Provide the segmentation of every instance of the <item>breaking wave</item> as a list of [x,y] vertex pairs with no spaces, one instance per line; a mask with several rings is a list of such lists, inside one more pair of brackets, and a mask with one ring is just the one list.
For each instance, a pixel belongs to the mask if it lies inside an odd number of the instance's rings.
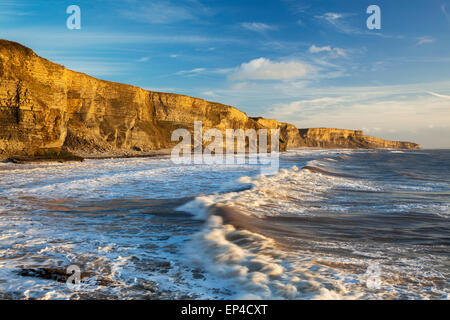
[[271,176],[241,177],[237,183],[253,185],[250,189],[238,192],[231,192],[198,197],[177,209],[190,213],[198,219],[205,220],[205,225],[201,232],[197,233],[186,247],[185,253],[194,264],[203,268],[208,272],[225,279],[234,279],[232,288],[236,293],[234,297],[238,299],[298,299],[302,298],[333,299],[358,298],[363,294],[349,291],[337,281],[330,283],[328,288],[322,286],[318,280],[306,273],[299,273],[292,262],[295,260],[294,256],[272,237],[268,235],[284,231],[268,224],[267,217],[281,215],[307,215],[314,214],[314,208],[305,206],[302,199],[314,202],[322,200],[324,195],[335,185],[359,188],[371,188],[344,179],[323,170],[311,170],[312,166],[306,166],[300,169],[295,166],[290,169],[282,169],[278,174]]
[[[237,182],[252,187],[242,191],[200,196],[177,209],[190,213],[197,219],[206,221],[204,227],[187,243],[185,253],[193,264],[220,278],[226,279],[230,290],[235,292],[234,298],[253,299],[326,299],[395,298],[418,295],[423,298],[436,295],[446,297],[445,289],[439,287],[430,279],[443,276],[433,271],[433,267],[429,262],[424,265],[422,259],[406,259],[400,263],[391,257],[382,253],[376,243],[351,239],[361,235],[351,235],[353,227],[348,225],[349,220],[364,224],[364,216],[348,217],[350,211],[395,213],[410,212],[414,203],[402,209],[402,204],[388,205],[376,199],[372,203],[370,198],[362,200],[354,199],[357,194],[382,195],[388,188],[400,190],[403,186],[388,186],[383,183],[365,180],[338,170],[333,165],[342,159],[336,158],[322,158],[303,163],[301,167],[293,166],[288,169],[281,169],[277,174],[270,176],[241,177]],[[378,279],[381,289],[367,288],[371,275],[369,271],[375,267],[382,270],[383,276]],[[325,231],[339,234],[342,228],[349,228],[348,234],[341,238],[317,239]],[[428,294],[419,287],[426,284],[435,287]],[[407,249],[394,246],[391,250],[407,255]],[[406,264],[413,276],[404,277]],[[428,269],[426,278],[416,270]],[[444,266],[445,260],[437,259],[435,263]],[[307,224],[314,224],[314,230],[308,230]],[[373,225],[375,231],[383,226]],[[438,216],[446,215],[438,212]]]

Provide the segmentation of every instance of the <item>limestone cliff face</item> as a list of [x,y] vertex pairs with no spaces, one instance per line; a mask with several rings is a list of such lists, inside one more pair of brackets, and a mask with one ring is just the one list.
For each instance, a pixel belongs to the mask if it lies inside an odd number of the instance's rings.
[[[202,120],[204,129],[215,128],[223,131],[227,129],[263,129],[280,128],[280,145],[282,149],[306,146],[321,146],[316,134],[302,137],[302,132],[292,125],[262,118],[253,119],[237,109],[230,106],[181,95],[148,91],[128,85],[100,80],[87,75],[72,71],[38,56],[31,50],[19,44],[5,40],[0,40],[0,157],[15,155],[31,155],[40,149],[51,148],[65,148],[75,153],[113,152],[118,155],[133,151],[148,151],[171,147],[178,143],[171,141],[171,133],[178,128],[193,129],[194,120]],[[371,145],[383,146],[383,140],[372,140]],[[335,138],[336,145],[341,140]],[[410,147],[407,143],[400,147]]]
[[0,101],[14,100],[19,82],[28,91],[28,99],[25,103],[0,104],[0,155],[31,155],[38,149],[64,147],[74,152],[109,152],[148,151],[171,147],[179,142],[171,142],[171,133],[178,128],[184,128],[192,131],[195,120],[203,121],[203,129],[216,128],[225,132],[226,129],[260,129],[264,127],[236,108],[182,95],[147,91],[137,87],[100,80],[86,75],[68,70],[61,66],[39,57],[31,50],[13,42],[0,39]]
[[408,142],[391,141],[364,135],[363,131],[328,128],[311,128],[307,129],[299,129],[300,137],[300,145],[303,147],[337,148],[354,148],[371,149],[382,148],[405,149],[420,149],[420,145],[414,143]]
[[[0,152],[7,153],[28,153],[36,146],[45,146],[50,148],[60,146],[64,143],[67,131],[65,124],[68,119],[66,108],[67,89],[65,83],[67,72],[63,67],[38,57],[29,49],[14,43],[6,41],[0,41],[0,101],[3,101],[0,105]],[[15,102],[21,98],[18,86],[20,79],[30,93],[31,99],[20,104]],[[8,105],[3,103],[12,97],[14,101]]]

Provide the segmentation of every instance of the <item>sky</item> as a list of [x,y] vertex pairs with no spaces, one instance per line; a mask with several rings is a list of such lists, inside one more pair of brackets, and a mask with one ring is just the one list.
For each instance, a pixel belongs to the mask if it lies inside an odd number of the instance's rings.
[[[234,106],[252,116],[261,116],[291,123],[300,128],[327,127],[363,130],[368,134],[387,139],[414,141],[426,148],[450,148],[450,0],[281,0],[277,1],[229,0],[41,0],[0,0],[0,38],[16,41],[31,48],[39,55],[67,67],[102,79],[130,84],[150,90],[184,94]],[[81,29],[68,29],[66,21],[71,16],[66,11],[69,5],[78,5],[81,11]],[[380,7],[381,29],[368,29],[366,21],[371,15],[366,12],[370,4]]]

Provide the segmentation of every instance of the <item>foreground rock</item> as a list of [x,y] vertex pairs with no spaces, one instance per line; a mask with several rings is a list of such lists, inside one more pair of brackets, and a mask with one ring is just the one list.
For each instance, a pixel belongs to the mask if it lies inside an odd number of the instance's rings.
[[[21,268],[18,273],[20,276],[29,277],[42,278],[40,279],[52,280],[63,283],[67,283],[70,276],[65,269],[57,268]],[[97,279],[94,275],[90,273],[82,272],[80,275],[80,283],[85,283],[90,279],[94,279],[94,284],[102,286],[112,285],[115,283],[109,279],[102,279],[104,278]]]
[[[71,71],[36,55],[32,50],[14,42],[0,39],[0,158],[32,156],[41,150],[58,149],[85,156],[91,154],[112,154],[116,156],[147,154],[156,150],[172,148],[177,142],[171,142],[171,133],[178,128],[185,128],[192,131],[195,119],[203,122],[203,129],[216,128],[223,132],[227,129],[280,129],[280,146],[282,150],[304,146],[328,146],[314,140],[317,135],[302,136],[295,126],[273,120],[258,118],[250,118],[244,113],[233,107],[182,95],[149,91],[128,85],[100,80],[81,73]],[[354,143],[355,147],[384,147],[382,142],[369,143],[367,139],[365,143]],[[331,139],[338,147],[340,139]],[[411,145],[406,143],[398,146],[407,148]]]
[[27,156],[11,157],[7,161],[19,164],[31,163],[54,162],[58,162],[62,163],[67,162],[83,162],[84,158],[73,154],[65,150],[57,148],[55,149],[41,149]]

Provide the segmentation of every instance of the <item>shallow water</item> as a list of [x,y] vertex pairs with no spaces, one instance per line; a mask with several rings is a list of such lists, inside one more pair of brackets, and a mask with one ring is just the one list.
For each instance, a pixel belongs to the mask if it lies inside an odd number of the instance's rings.
[[[185,298],[228,299],[232,298],[347,299],[449,299],[450,209],[450,151],[404,151],[298,150],[281,154],[279,173],[261,177],[259,165],[175,165],[167,158],[92,160],[75,164],[20,165],[0,164],[0,298],[60,299],[75,298],[172,299]],[[23,275],[23,269],[54,268],[64,269],[74,264],[90,276],[78,290],[70,290],[64,282]]]

